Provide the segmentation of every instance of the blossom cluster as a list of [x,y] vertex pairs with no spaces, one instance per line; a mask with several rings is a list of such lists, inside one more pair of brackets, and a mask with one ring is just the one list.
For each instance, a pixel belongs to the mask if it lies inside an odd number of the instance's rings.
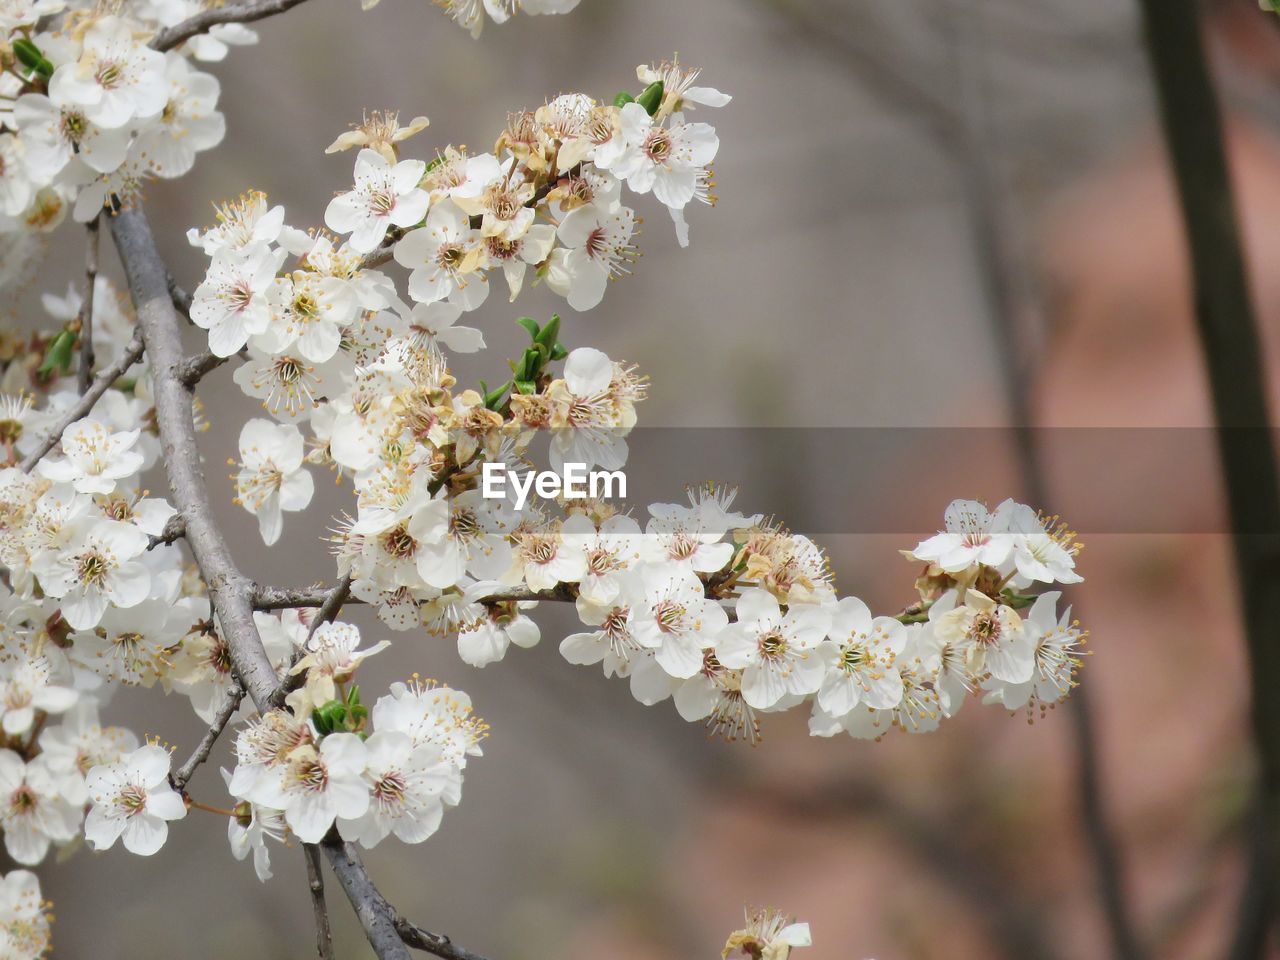
[[7,5],[0,21],[13,69],[0,79],[0,92],[7,108],[0,111],[0,232],[16,235],[15,242],[28,242],[58,226],[69,211],[76,221],[89,222],[104,209],[131,202],[149,177],[178,178],[192,169],[197,154],[215,147],[224,137],[226,122],[217,108],[220,92],[218,80],[192,63],[224,59],[230,44],[253,43],[257,36],[239,24],[224,24],[191,39],[179,49],[161,53],[147,45],[163,27],[177,23],[201,7],[195,0],[149,0],[106,13],[66,10],[61,0],[25,0]]
[[[373,730],[367,731],[356,696],[346,693],[333,708],[306,714],[291,697],[292,710],[276,709],[249,723],[236,740],[237,766],[227,778],[229,792],[239,801],[229,828],[233,849],[241,859],[251,851],[259,878],[265,881],[271,875],[267,839],[280,841],[287,830],[303,842],[318,843],[335,827],[342,838],[371,849],[391,834],[404,843],[421,843],[438,830],[445,807],[460,803],[464,769],[469,756],[477,756],[488,726],[472,714],[469,697],[458,690],[419,681],[393,684],[389,695],[379,698],[369,715]],[[348,624],[334,624],[335,632],[354,631]],[[349,729],[353,714],[358,716],[355,733]]]

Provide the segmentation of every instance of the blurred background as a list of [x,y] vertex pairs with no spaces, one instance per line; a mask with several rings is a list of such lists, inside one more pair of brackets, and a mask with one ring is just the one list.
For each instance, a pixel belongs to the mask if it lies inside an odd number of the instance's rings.
[[[405,155],[427,157],[450,141],[487,149],[508,112],[575,89],[603,98],[635,86],[634,66],[678,54],[735,101],[708,117],[719,130],[718,207],[692,211],[692,248],[678,249],[663,210],[645,204],[644,258],[591,315],[566,314],[562,339],[635,362],[653,381],[640,415],[645,426],[715,428],[803,428],[843,445],[863,427],[894,430],[892,457],[835,490],[865,513],[896,509],[903,528],[833,521],[817,532],[842,588],[886,613],[910,603],[915,569],[896,554],[936,527],[950,498],[1027,496],[1014,448],[939,451],[926,427],[1201,427],[1211,422],[1192,322],[1183,245],[1134,4],[1120,0],[646,0],[587,0],[569,17],[521,17],[473,42],[424,0],[387,0],[365,15],[354,0],[315,0],[260,26],[261,43],[209,68],[222,80],[227,141],[180,182],[152,184],[146,200],[161,248],[185,288],[196,286],[205,261],[182,234],[213,219],[210,204],[259,187],[299,226],[320,224],[328,197],[349,185],[352,156],[322,150],[368,108],[432,118]],[[802,960],[953,958],[1199,958],[1224,952],[1239,892],[1251,763],[1246,735],[1247,688],[1215,465],[1205,444],[1157,472],[1138,455],[1080,461],[1047,429],[1033,434],[1046,460],[1043,509],[1091,509],[1081,585],[1068,595],[1091,634],[1082,694],[1034,725],[973,703],[935,734],[868,741],[809,739],[802,712],[768,717],[758,748],[709,741],[666,705],[644,709],[621,683],[564,663],[555,648],[572,625],[564,610],[539,610],[545,643],[479,672],[460,663],[451,640],[404,634],[361,672],[368,691],[416,671],[467,690],[493,730],[441,832],[418,848],[388,842],[365,857],[373,876],[407,917],[495,960],[711,960],[747,905],[775,905],[812,923],[815,941]],[[265,886],[229,855],[221,823],[195,810],[159,855],[145,862],[116,850],[41,869],[60,957],[309,957],[315,952],[301,851],[273,847],[276,878]],[[1254,291],[1272,372],[1280,374],[1280,231],[1280,29],[1249,0],[1221,0],[1207,14]],[[323,483],[310,512],[266,552],[225,475],[240,423],[254,412],[222,368],[202,384],[209,479],[247,574],[282,587],[331,580],[333,562],[315,540],[351,493]],[[781,458],[759,431],[737,481],[744,510],[813,515],[806,479],[822,458]],[[121,695],[107,717],[190,750],[203,729],[182,698]],[[37,291],[62,288],[79,272],[81,237],[68,226],[54,236],[39,276],[5,303],[21,326],[41,324]],[[471,320],[486,330],[490,374],[523,336],[511,319],[564,308],[543,290],[530,290],[514,308],[495,295]],[[1111,497],[1139,498],[1157,481],[1167,490],[1164,526],[1136,533]],[[369,951],[333,882],[329,895],[341,957]],[[212,762],[192,782],[193,795],[218,804],[225,794]],[[381,639],[379,626],[356,608],[347,615]]]

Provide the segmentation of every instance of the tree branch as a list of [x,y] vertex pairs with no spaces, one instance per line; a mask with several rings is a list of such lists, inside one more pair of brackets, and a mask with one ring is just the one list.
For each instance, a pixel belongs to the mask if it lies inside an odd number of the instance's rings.
[[173,26],[160,31],[150,43],[151,48],[162,52],[174,48],[192,37],[206,32],[212,27],[227,23],[248,23],[283,13],[304,1],[302,0],[260,0],[255,3],[240,3],[208,8]]
[[87,393],[93,382],[93,369],[95,361],[93,342],[93,320],[96,279],[98,268],[99,233],[100,215],[93,218],[86,226],[87,235],[85,265],[86,283],[79,317],[80,323],[79,337],[80,343],[80,353],[77,374],[78,389],[81,394]]
[[151,550],[158,546],[170,544],[183,537],[186,529],[185,522],[181,514],[176,514],[168,520],[160,535],[150,537],[147,550]]
[[245,688],[236,680],[228,692],[212,723],[194,752],[170,778],[171,786],[182,792],[198,767],[206,761],[212,749],[232,717],[238,709],[245,695]]
[[1251,718],[1258,763],[1262,809],[1259,825],[1263,850],[1251,858],[1231,956],[1240,959],[1265,956],[1269,925],[1274,921],[1275,880],[1280,866],[1280,696],[1280,609],[1274,602],[1276,577],[1280,574],[1280,490],[1259,336],[1250,297],[1219,113],[1194,0],[1142,0],[1146,43],[1155,78],[1164,133],[1171,160],[1189,249],[1197,327],[1207,370],[1217,430],[1218,452],[1224,476],[1250,670]]
[[334,960],[335,956],[329,919],[325,900],[323,878],[321,872],[319,848],[314,844],[303,844],[303,850],[316,925],[317,951],[320,960]]
[[97,376],[76,403],[72,405],[54,425],[47,436],[36,449],[19,464],[21,471],[29,473],[36,465],[60,440],[65,430],[69,425],[86,416],[108,388],[128,370],[144,353],[144,341],[140,329],[136,329],[120,358]]
[[372,883],[353,846],[332,834],[321,844],[331,867],[352,903],[371,943],[381,960],[409,960],[410,955],[406,945],[446,960],[488,960],[482,956],[457,946],[446,936],[427,931],[400,916]]
[[152,364],[157,422],[164,452],[164,461],[174,502],[186,523],[186,538],[205,581],[220,629],[227,642],[235,670],[260,711],[267,709],[277,685],[276,675],[253,622],[253,583],[238,571],[226,542],[213,520],[193,422],[193,390],[176,375],[182,360],[179,319],[170,293],[168,273],[158,253],[142,207],[120,210],[111,220],[111,227],[129,285],[146,348]]
[[409,960],[410,954],[396,927],[398,916],[395,910],[372,882],[352,845],[331,834],[321,845],[333,871],[353,907],[370,943],[380,960]]
[[190,387],[194,387],[205,375],[228,361],[231,357],[220,357],[207,350],[189,357],[179,363],[175,369],[175,376],[183,383]]

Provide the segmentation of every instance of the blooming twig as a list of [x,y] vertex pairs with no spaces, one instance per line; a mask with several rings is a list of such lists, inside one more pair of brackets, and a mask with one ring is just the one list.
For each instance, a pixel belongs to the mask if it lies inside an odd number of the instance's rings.
[[209,8],[173,26],[160,31],[150,43],[152,49],[164,51],[174,48],[192,37],[206,32],[212,27],[220,24],[252,22],[285,12],[304,0],[263,0],[256,3],[241,3]]
[[99,374],[76,403],[71,406],[53,426],[44,440],[19,464],[21,471],[29,473],[36,465],[60,440],[67,427],[84,417],[112,384],[121,376],[140,358],[144,350],[144,342],[140,331],[136,331],[118,360]]

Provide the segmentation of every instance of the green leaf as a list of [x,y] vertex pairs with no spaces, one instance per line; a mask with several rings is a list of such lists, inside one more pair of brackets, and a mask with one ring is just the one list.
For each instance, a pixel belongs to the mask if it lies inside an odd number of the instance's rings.
[[568,354],[568,352],[562,344],[557,343],[551,348],[550,359],[553,361],[563,360]]
[[521,362],[516,370],[514,380],[535,380],[543,361],[541,352],[533,346],[525,350]]
[[323,736],[344,728],[347,711],[347,706],[339,700],[332,700],[312,711],[312,720],[318,732]]
[[439,155],[427,163],[424,172],[429,172],[435,169],[446,161],[444,155]]
[[502,398],[510,388],[512,381],[508,380],[499,387],[492,391],[487,391],[487,387],[482,380],[481,387],[486,389],[484,396],[484,404],[487,409],[496,410],[501,406]]
[[77,335],[67,328],[58,333],[50,344],[38,372],[44,375],[49,375],[56,369],[64,374],[68,372],[70,368]]
[[659,80],[652,83],[636,98],[636,102],[643,106],[651,117],[655,115],[662,101],[665,89],[663,81]]
[[538,339],[540,331],[539,325],[536,321],[529,317],[520,317],[515,322],[524,328],[529,334],[531,338],[536,341]]
[[54,71],[54,66],[42,53],[34,43],[24,37],[13,40],[12,46],[17,59],[25,66],[47,80],[51,77]]
[[521,394],[526,395],[531,395],[535,394],[537,390],[536,383],[526,380],[517,380],[514,384],[515,389]]
[[538,333],[533,336],[534,341],[550,350],[556,342],[560,328],[561,320],[558,314],[553,314],[551,318],[547,323]]
[[617,94],[613,101],[613,105],[617,107],[625,106],[628,103],[635,102],[636,98],[628,92],[623,91]]

